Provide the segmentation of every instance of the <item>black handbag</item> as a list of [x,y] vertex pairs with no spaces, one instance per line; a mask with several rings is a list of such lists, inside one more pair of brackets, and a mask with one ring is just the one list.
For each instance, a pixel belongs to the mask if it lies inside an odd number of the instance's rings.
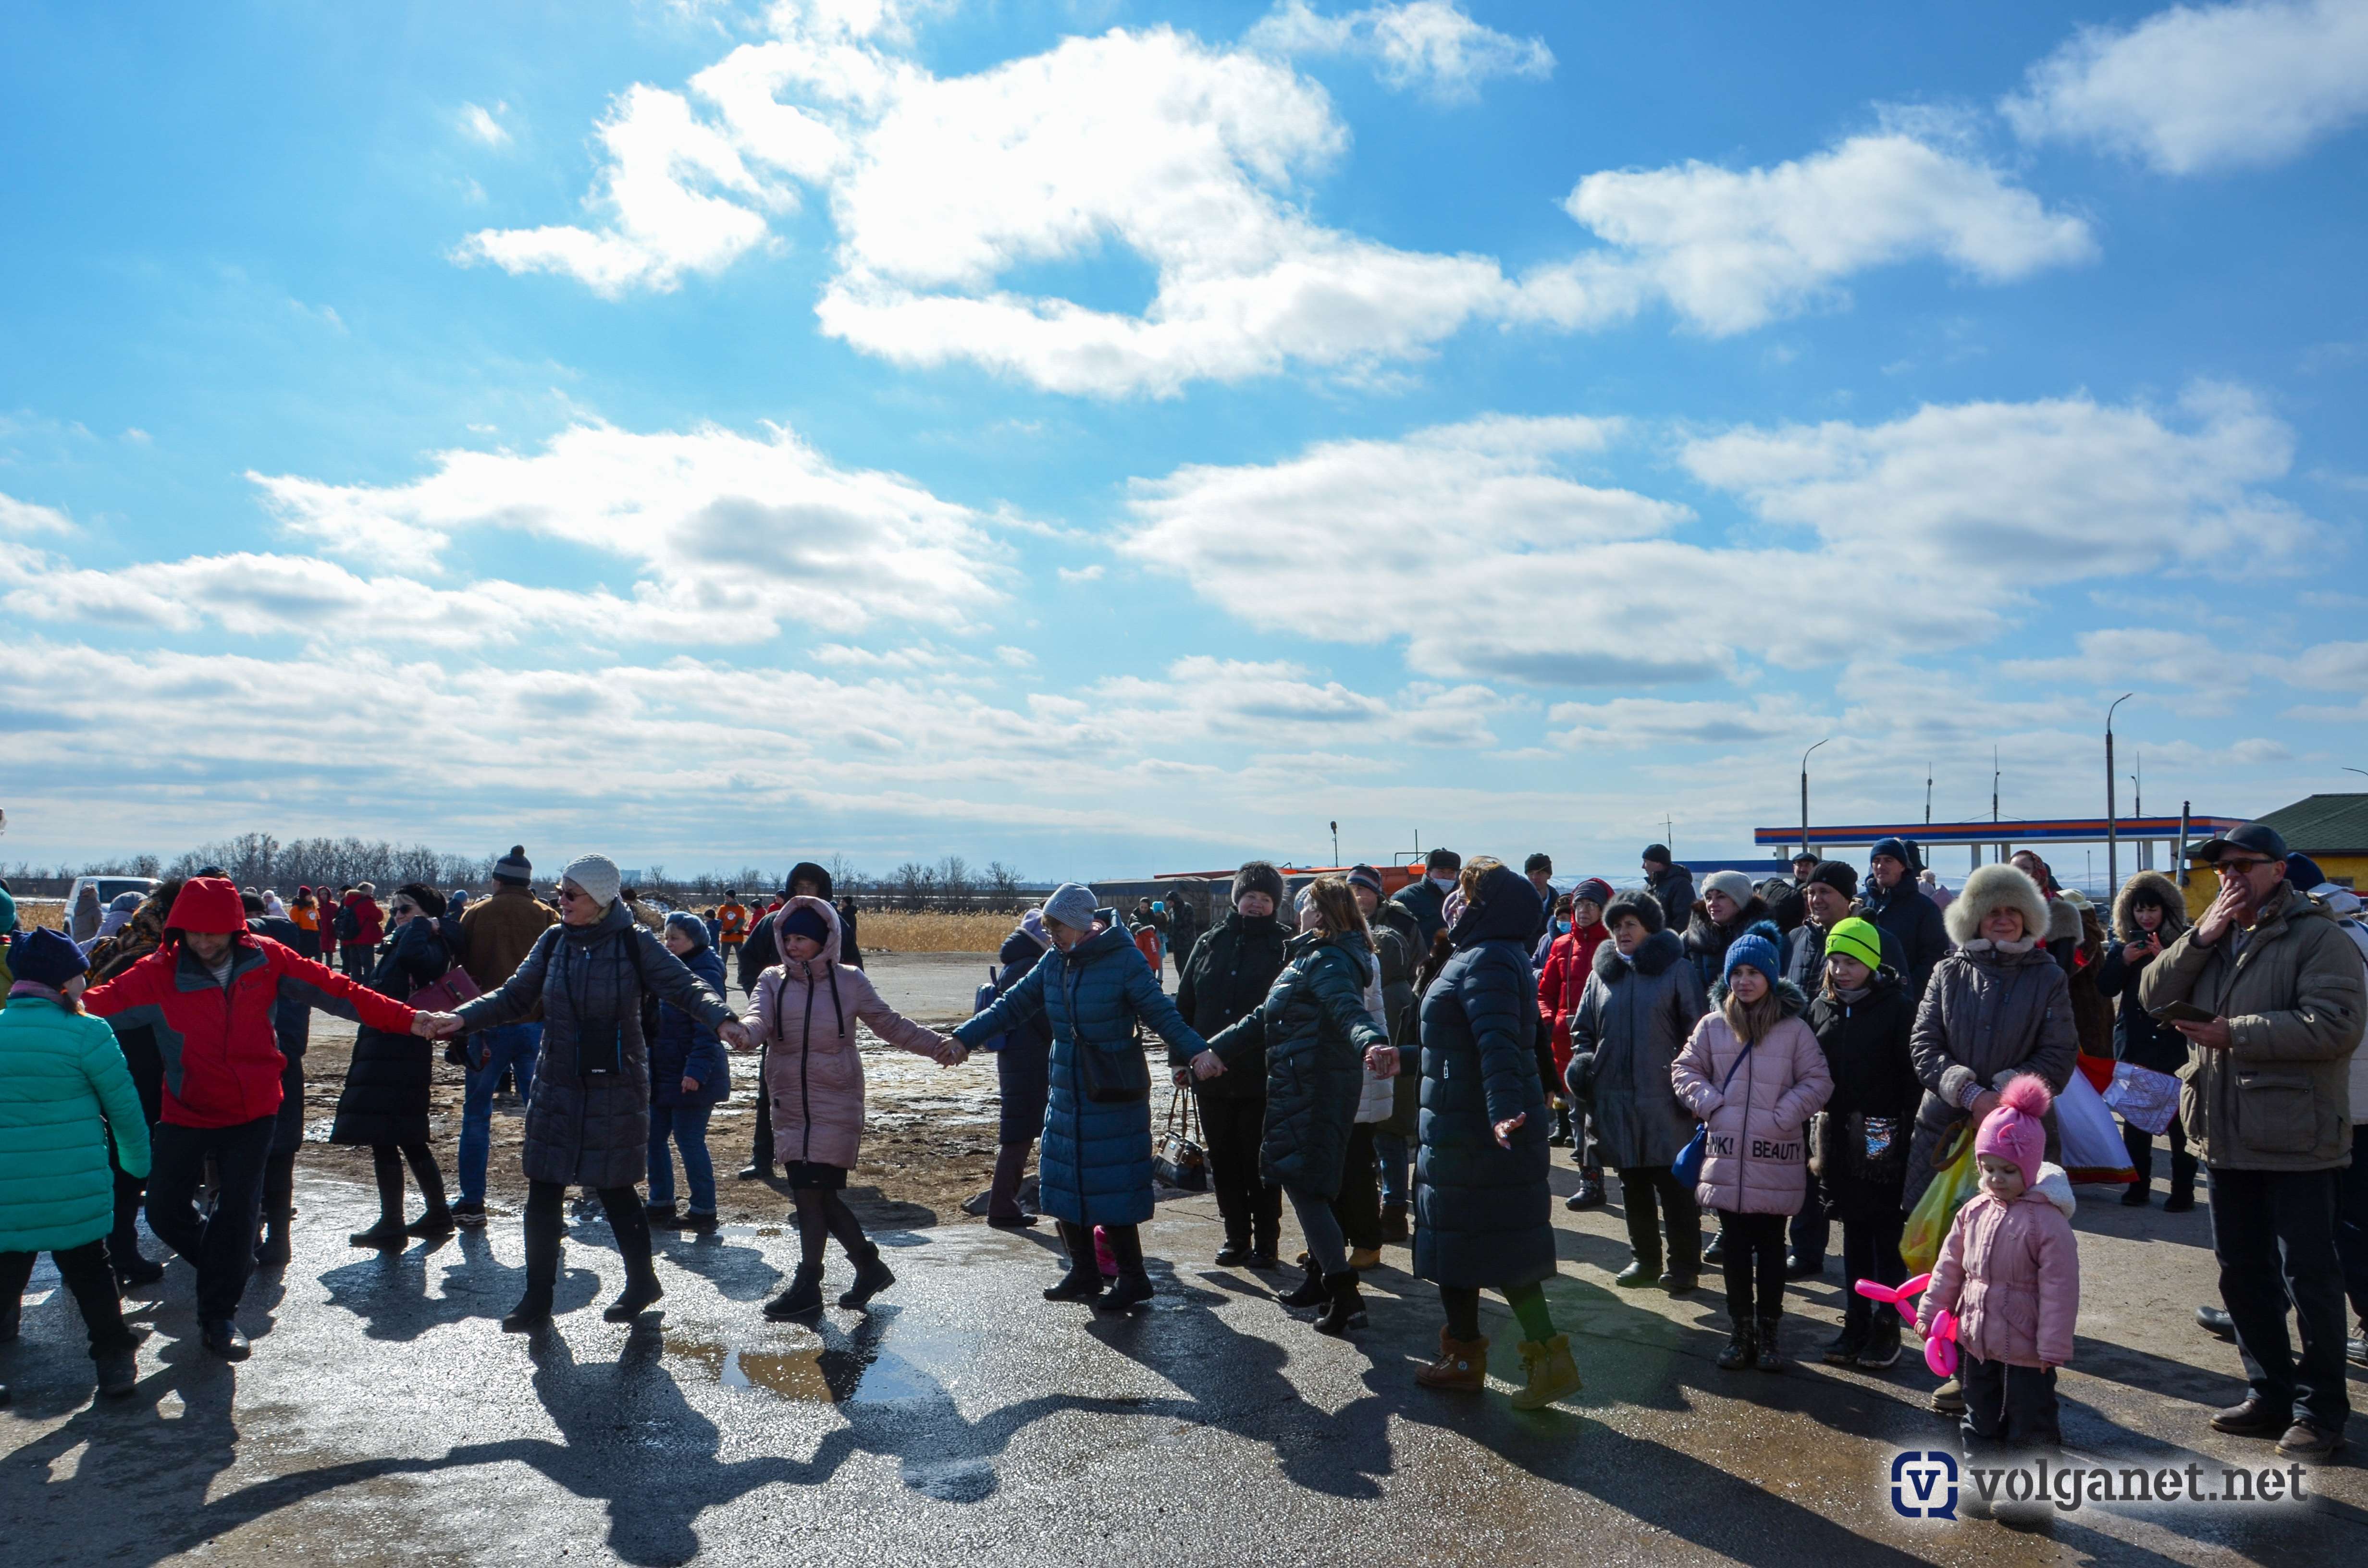
[[1076,1071],[1085,1099],[1095,1104],[1124,1104],[1147,1101],[1150,1088],[1150,1072],[1140,1039],[1130,1039],[1118,1050],[1109,1050],[1081,1040],[1074,1044]]
[[1156,1143],[1153,1174],[1156,1183],[1196,1193],[1208,1190],[1211,1179],[1204,1145],[1193,1136],[1200,1129],[1196,1097],[1180,1085],[1172,1091],[1165,1128]]

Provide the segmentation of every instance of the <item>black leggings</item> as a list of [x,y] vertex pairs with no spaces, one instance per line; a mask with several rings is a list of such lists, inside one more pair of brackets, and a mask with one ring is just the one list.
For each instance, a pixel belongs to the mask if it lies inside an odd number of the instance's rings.
[[1782,1214],[1740,1213],[1719,1210],[1724,1269],[1728,1310],[1735,1325],[1772,1322],[1781,1316],[1785,1282],[1786,1231],[1791,1215]]
[[[1500,1290],[1524,1333],[1533,1341],[1542,1344],[1553,1336],[1554,1329],[1541,1284],[1534,1282]],[[1478,1311],[1479,1289],[1440,1286],[1440,1294],[1450,1335],[1467,1344],[1480,1339]]]
[[[564,1234],[564,1207],[566,1184],[530,1180],[523,1221],[529,1290],[547,1300],[557,1278]],[[638,1188],[629,1186],[597,1190],[632,1283],[653,1275],[651,1232]]]
[[[407,1163],[431,1216],[447,1210],[445,1188],[434,1154],[427,1142],[400,1143],[379,1143],[371,1145],[375,1178],[380,1201],[381,1222],[400,1227],[404,1221],[404,1165]],[[289,1164],[292,1192],[292,1156]]]
[[[80,1310],[88,1336],[91,1355],[95,1358],[133,1349],[137,1343],[123,1319],[106,1242],[97,1239],[51,1255],[64,1285]],[[31,1252],[0,1252],[0,1315],[15,1317],[37,1256]]]
[[836,1236],[851,1259],[861,1262],[873,1251],[859,1221],[837,1189],[802,1187],[791,1189],[800,1237],[802,1267],[817,1270],[822,1267],[826,1238]]

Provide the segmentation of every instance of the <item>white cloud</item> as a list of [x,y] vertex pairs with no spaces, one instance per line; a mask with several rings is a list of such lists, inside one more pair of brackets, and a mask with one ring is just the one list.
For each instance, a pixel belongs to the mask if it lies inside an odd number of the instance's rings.
[[498,103],[490,110],[472,102],[462,106],[457,119],[462,133],[488,147],[503,147],[512,141],[511,134],[497,117],[507,110],[507,103]]
[[2125,30],[2089,26],[2029,71],[2025,90],[2000,102],[2001,111],[2024,140],[2081,142],[2141,160],[2160,173],[2181,175],[2276,165],[2368,115],[2368,6],[2356,0],[2242,0],[2237,4],[2206,6],[2174,6]]
[[430,568],[450,538],[469,530],[510,529],[584,546],[635,563],[640,602],[675,615],[769,625],[788,620],[826,631],[856,631],[878,619],[935,621],[953,631],[1001,598],[1011,568],[988,517],[943,500],[895,474],[837,468],[783,426],[763,440],[715,427],[643,435],[600,425],[577,425],[554,437],[539,454],[450,450],[436,455],[437,472],[408,484],[341,486],[302,477],[250,475],[290,529],[335,551],[386,566]]
[[731,141],[694,117],[681,96],[638,85],[620,96],[598,131],[608,157],[597,189],[585,205],[605,220],[598,228],[548,226],[529,230],[484,230],[467,237],[457,253],[459,260],[484,260],[513,273],[542,271],[570,275],[598,293],[615,299],[632,287],[671,291],[686,271],[713,274],[766,241],[770,232],[764,215],[720,193],[724,191],[775,210],[792,204],[791,193],[760,183],[748,169]]
[[1086,584],[1099,581],[1105,574],[1106,569],[1103,564],[1098,562],[1080,568],[1058,568],[1055,574],[1061,582],[1073,585]]
[[1574,749],[1640,750],[1676,746],[1691,748],[1750,746],[1821,733],[1812,725],[1831,725],[1830,718],[1814,713],[1796,697],[1779,693],[1758,702],[1733,700],[1676,700],[1626,697],[1599,703],[1560,703],[1550,708],[1546,716],[1556,744]]
[[2094,258],[2097,245],[2082,219],[2049,210],[1998,170],[1896,130],[1851,137],[1827,152],[1774,166],[1736,171],[1698,162],[1658,169],[1602,172],[1582,178],[1564,204],[1572,216],[1613,248],[1539,270],[1525,282],[1526,309],[1562,324],[1584,327],[1622,319],[1654,299],[1663,300],[1695,328],[1717,336],[1742,332],[1835,299],[1839,278],[1925,256],[1944,259],[1981,282],[1998,283]]
[[1244,37],[1248,45],[1287,55],[1338,54],[1370,60],[1384,84],[1400,90],[1419,89],[1445,102],[1468,102],[1476,97],[1479,83],[1500,75],[1542,80],[1550,75],[1556,62],[1539,38],[1519,40],[1478,24],[1453,0],[1414,0],[1407,4],[1385,4],[1330,17],[1318,15],[1304,0],[1283,0]]
[[34,533],[71,533],[74,526],[65,514],[54,508],[18,500],[0,493],[0,533],[21,535]]

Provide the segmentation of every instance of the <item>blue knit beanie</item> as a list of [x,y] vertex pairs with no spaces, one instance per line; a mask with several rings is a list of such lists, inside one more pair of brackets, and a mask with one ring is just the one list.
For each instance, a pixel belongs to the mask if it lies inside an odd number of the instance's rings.
[[675,911],[666,915],[666,924],[667,929],[680,929],[691,942],[694,950],[710,946],[710,939],[704,921],[686,911]]
[[1782,968],[1774,942],[1761,933],[1762,926],[1756,926],[1751,931],[1736,938],[1727,949],[1722,971],[1722,982],[1729,980],[1735,969],[1740,965],[1748,965],[1763,975],[1771,984],[1782,975]]
[[6,944],[10,972],[15,981],[34,983],[55,990],[86,971],[86,964],[76,944],[56,930],[39,927],[11,937]]

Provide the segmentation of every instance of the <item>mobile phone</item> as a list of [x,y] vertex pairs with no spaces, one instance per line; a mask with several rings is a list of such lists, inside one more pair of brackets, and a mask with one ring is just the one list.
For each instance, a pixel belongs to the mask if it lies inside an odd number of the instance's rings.
[[2182,1022],[2202,1023],[2213,1021],[2216,1015],[2183,1001],[2175,1001],[2150,1011],[2150,1017],[2166,1025]]

